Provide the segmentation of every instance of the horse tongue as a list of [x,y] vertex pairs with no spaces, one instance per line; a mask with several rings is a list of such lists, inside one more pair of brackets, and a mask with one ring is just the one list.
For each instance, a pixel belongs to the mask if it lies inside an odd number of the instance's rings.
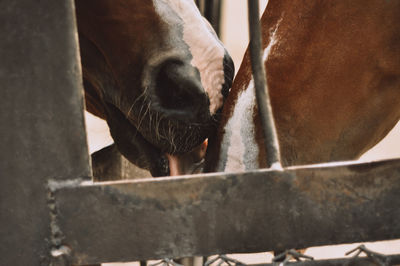
[[196,147],[191,151],[187,153],[183,154],[177,155],[166,154],[169,161],[170,176],[171,176],[200,173],[203,169],[204,159],[208,143],[207,138],[203,143]]

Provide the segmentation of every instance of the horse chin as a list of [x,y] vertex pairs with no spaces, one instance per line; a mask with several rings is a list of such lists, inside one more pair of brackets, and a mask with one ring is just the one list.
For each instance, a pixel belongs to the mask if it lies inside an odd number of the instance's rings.
[[202,143],[213,132],[216,126],[214,122],[216,118],[207,113],[195,118],[188,119],[187,117],[181,117],[158,111],[157,109],[149,108],[142,116],[131,113],[127,118],[130,122],[144,138],[148,142],[162,152],[167,154],[176,155],[184,154],[189,152]]
[[205,156],[208,144],[208,138],[191,151],[185,154],[177,155],[165,154],[168,159],[169,169],[169,174],[172,176],[182,175],[189,174],[195,174],[203,172],[205,161]]
[[158,176],[167,174],[173,176],[180,175],[201,173],[203,170],[205,156],[208,143],[208,139],[206,138],[209,134],[209,128],[190,125],[176,125],[166,129],[153,129],[153,132],[159,131],[162,132],[167,131],[176,133],[168,136],[164,136],[161,134],[150,134],[151,130],[143,130],[138,132],[153,148],[155,150],[159,150],[161,156],[160,160],[166,162],[161,164],[157,162],[153,165],[156,169],[152,171],[153,176]]
[[158,127],[149,128],[145,129],[143,126],[139,131],[147,141],[159,149],[163,152],[167,154],[174,155],[180,155],[188,153],[192,151],[196,147],[203,143],[205,139],[209,136],[212,128],[210,125],[210,123],[201,125],[195,124],[187,124],[175,123],[178,121],[161,121]]

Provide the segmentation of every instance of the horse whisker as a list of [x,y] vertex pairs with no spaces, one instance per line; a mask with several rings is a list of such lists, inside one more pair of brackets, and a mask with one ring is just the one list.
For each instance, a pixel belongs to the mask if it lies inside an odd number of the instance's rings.
[[140,113],[138,117],[139,117],[139,122],[137,128],[139,130],[144,119],[148,112],[149,114],[150,112],[150,106],[151,104],[150,101],[147,105],[146,111],[143,113],[142,117],[140,117],[141,113]]
[[147,98],[147,86],[142,93],[138,96],[132,104],[127,113],[128,118],[133,109],[135,105],[142,97]]

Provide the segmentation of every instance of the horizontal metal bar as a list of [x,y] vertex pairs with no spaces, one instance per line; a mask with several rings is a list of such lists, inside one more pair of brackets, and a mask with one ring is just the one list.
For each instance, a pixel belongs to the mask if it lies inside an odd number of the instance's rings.
[[[289,262],[284,265],[286,266],[342,266],[346,265],[357,266],[375,266],[379,265],[372,260],[366,257],[358,257],[354,258],[342,258],[338,259],[320,260],[307,261],[295,262]],[[384,262],[389,266],[396,265],[400,265],[400,255],[386,255]],[[273,264],[254,264],[253,266],[276,266]]]
[[373,241],[400,238],[400,159],[353,165],[296,167],[282,171],[262,170],[252,172],[232,174],[212,174],[199,176],[152,179],[66,186],[55,191],[58,226],[65,237],[62,243],[71,249],[71,261],[78,264],[117,261],[130,261],[170,257],[267,251],[333,244]]

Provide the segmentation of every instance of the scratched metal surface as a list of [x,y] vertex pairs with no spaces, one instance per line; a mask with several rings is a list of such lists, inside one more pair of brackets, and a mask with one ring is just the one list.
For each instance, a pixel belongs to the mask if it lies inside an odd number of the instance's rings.
[[140,181],[122,181],[116,185],[111,183],[74,185],[61,188],[55,192],[58,224],[64,236],[63,244],[71,248],[71,260],[76,263],[85,263],[119,261],[130,261],[168,257],[267,251],[323,245],[400,238],[400,196],[400,159],[367,164],[320,167],[301,167],[288,169],[283,172],[263,170],[247,173],[230,174],[223,176],[216,174],[190,177],[151,179]]
[[83,111],[83,98],[72,0],[64,1],[45,0],[41,1],[20,0],[18,1],[0,1],[0,30],[1,34],[0,49],[0,206],[0,265],[48,265],[50,258],[50,251],[57,246],[56,228],[52,225],[52,196],[47,187],[48,179],[66,179],[90,176],[89,159],[84,128]]

